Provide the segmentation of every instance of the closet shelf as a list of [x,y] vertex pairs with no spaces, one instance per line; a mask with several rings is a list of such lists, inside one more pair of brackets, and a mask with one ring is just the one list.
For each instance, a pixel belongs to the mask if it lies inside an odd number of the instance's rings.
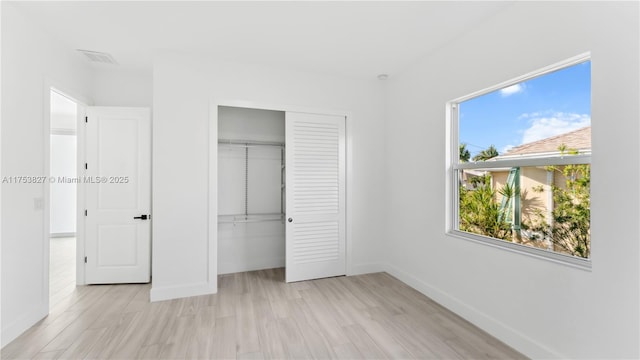
[[234,223],[232,224],[241,223],[252,223],[256,222],[279,221],[284,221],[285,214],[281,213],[268,213],[264,214],[238,214],[218,215],[218,223]]
[[219,145],[227,145],[244,147],[263,146],[268,146],[283,147],[286,145],[281,142],[259,141],[252,140],[232,139],[219,139],[218,142]]
[[[218,223],[249,223],[258,222],[277,221],[284,222],[285,203],[284,202],[284,186],[285,176],[284,172],[285,144],[281,142],[275,142],[220,138],[218,141],[219,146],[229,146],[241,148],[244,153],[244,209],[243,213],[237,214],[222,214],[218,216]],[[280,212],[276,213],[266,213],[252,214],[249,210],[250,206],[249,193],[249,154],[255,152],[266,151],[266,147],[275,147],[280,153],[280,183],[281,187],[280,202]],[[263,147],[260,149],[250,150],[250,147]]]

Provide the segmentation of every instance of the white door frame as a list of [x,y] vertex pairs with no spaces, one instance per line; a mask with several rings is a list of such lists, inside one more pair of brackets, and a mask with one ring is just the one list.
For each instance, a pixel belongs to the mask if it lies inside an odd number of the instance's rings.
[[344,116],[346,124],[346,210],[346,232],[345,236],[346,246],[346,275],[352,275],[352,226],[351,222],[352,216],[352,199],[351,188],[353,176],[352,156],[353,124],[353,117],[350,111],[303,107],[278,104],[269,104],[257,102],[240,100],[214,99],[210,102],[209,117],[209,203],[208,209],[209,215],[208,238],[208,282],[212,288],[217,289],[218,259],[218,210],[217,206],[218,200],[217,194],[218,164],[218,107],[223,106],[265,110],[333,115]]
[[[46,79],[44,84],[43,91],[43,175],[48,179],[50,172],[50,141],[51,119],[51,106],[50,99],[51,91],[55,91],[71,99],[78,104],[76,137],[77,141],[77,176],[82,177],[84,172],[85,144],[85,130],[83,126],[86,110],[90,103],[86,98],[69,90],[62,85],[50,79]],[[50,213],[51,209],[50,202],[50,182],[46,180],[43,184],[43,269],[43,298],[48,313],[50,296],[49,292],[50,260]],[[76,285],[85,285],[84,258],[84,186],[81,182],[77,184],[76,223]]]

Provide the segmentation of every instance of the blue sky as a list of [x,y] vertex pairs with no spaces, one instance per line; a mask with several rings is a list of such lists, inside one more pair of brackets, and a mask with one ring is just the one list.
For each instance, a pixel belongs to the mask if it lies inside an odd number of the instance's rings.
[[568,132],[591,124],[591,63],[588,61],[487,94],[461,103],[459,110],[460,118],[459,135],[460,143],[466,143],[472,157],[478,152],[494,144],[501,155],[511,147]]

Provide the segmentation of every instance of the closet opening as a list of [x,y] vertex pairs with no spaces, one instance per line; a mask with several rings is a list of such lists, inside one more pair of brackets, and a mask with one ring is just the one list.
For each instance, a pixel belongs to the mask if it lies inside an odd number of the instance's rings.
[[212,143],[217,140],[215,161],[217,173],[213,178],[217,180],[215,198],[217,202],[216,220],[217,275],[270,269],[266,275],[277,281],[292,282],[347,275],[347,160],[346,131],[347,116],[339,113],[292,110],[279,108],[259,109],[216,104],[216,136],[211,138]]
[[285,183],[286,176],[285,151],[285,112],[225,106],[218,106],[218,275],[266,269],[280,269],[285,267],[286,258],[285,237],[286,190]]

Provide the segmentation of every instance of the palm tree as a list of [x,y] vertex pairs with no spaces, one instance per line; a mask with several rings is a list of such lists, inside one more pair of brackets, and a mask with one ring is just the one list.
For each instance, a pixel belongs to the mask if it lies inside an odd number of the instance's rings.
[[459,146],[459,158],[460,162],[468,162],[470,158],[470,153],[468,149],[466,147],[466,143],[461,143]]
[[499,154],[497,150],[493,144],[486,148],[488,149],[483,150],[473,157],[473,161],[485,161],[498,156]]

